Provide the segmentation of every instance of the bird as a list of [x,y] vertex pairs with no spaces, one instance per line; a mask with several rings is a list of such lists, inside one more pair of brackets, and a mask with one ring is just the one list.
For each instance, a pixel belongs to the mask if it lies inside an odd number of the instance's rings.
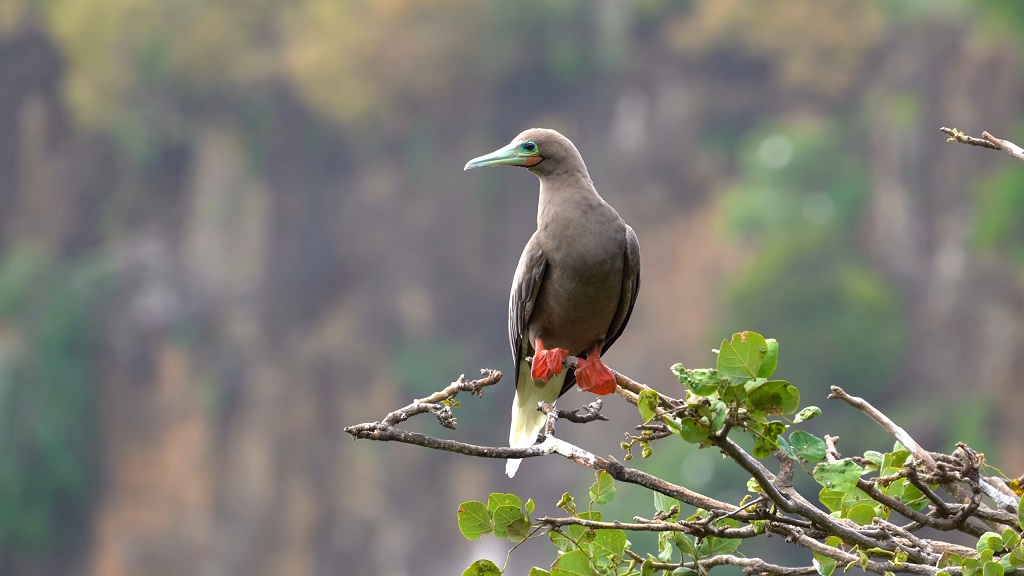
[[[596,191],[581,154],[571,140],[553,129],[533,128],[521,132],[509,144],[493,152],[470,160],[463,170],[494,166],[516,166],[526,168],[541,180],[536,229],[523,251],[514,276],[509,299],[508,334],[516,374],[509,443],[514,449],[532,446],[545,422],[545,415],[537,410],[539,401],[552,404],[578,381],[580,389],[604,396],[616,390],[615,374],[600,359],[622,333],[632,313],[640,285],[640,249],[636,233]],[[506,465],[506,475],[514,477],[521,460],[509,459]],[[571,354],[579,359],[576,367],[563,369],[564,359]]]

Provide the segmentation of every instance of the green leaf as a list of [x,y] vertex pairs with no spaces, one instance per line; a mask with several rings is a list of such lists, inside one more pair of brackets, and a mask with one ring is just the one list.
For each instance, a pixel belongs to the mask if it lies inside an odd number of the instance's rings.
[[[701,557],[706,557],[724,554],[728,554],[738,549],[741,543],[741,539],[710,537],[702,539],[697,547],[697,554]],[[739,522],[731,518],[727,518],[715,523],[721,526],[725,526],[735,528],[739,527]]]
[[866,470],[848,458],[835,461],[818,464],[812,472],[812,476],[823,487],[839,491],[848,491],[855,487],[857,482]]
[[819,493],[819,500],[832,512],[841,512],[843,509],[843,500],[847,492],[827,488],[823,488]]
[[500,538],[507,538],[507,530],[508,526],[517,520],[525,520],[520,507],[508,505],[499,505],[494,510],[492,514],[493,522],[493,531],[495,535]]
[[987,531],[979,539],[976,545],[976,548],[980,553],[987,549],[997,553],[1003,551],[1003,542],[1000,535],[991,531]]
[[657,558],[663,562],[667,562],[671,561],[673,553],[673,541],[671,532],[658,532],[658,549]]
[[1024,530],[1024,496],[1022,496],[1018,503],[1017,510],[1017,517],[1018,525]]
[[854,505],[845,515],[845,517],[862,526],[871,524],[873,519],[878,516],[877,512],[872,505],[865,503]]
[[738,549],[741,543],[741,539],[729,538],[708,537],[703,539],[698,547],[698,552],[701,557],[715,555],[730,553]]
[[550,572],[533,566],[527,576],[550,576]]
[[659,395],[654,389],[644,389],[639,395],[637,405],[641,416],[645,423],[651,421],[656,415],[659,402]]
[[737,385],[756,377],[768,354],[768,345],[762,335],[750,331],[733,334],[731,340],[722,342],[716,365],[718,372],[729,379],[732,384]]
[[673,506],[677,506],[677,512],[665,519],[669,521],[674,521],[678,516],[679,501],[672,497],[657,492],[653,492],[654,504],[656,512],[667,513]]
[[903,450],[895,450],[897,451],[887,453],[883,456],[880,474],[884,476],[896,473],[903,469],[906,461],[910,455],[909,451]]
[[715,399],[710,401],[711,421],[711,431],[717,431],[721,430],[729,414],[729,408],[725,403],[717,399]]
[[549,534],[549,538],[554,546],[561,552],[566,552],[576,548],[575,543],[564,533],[558,530],[552,530]]
[[687,558],[696,560],[698,553],[696,545],[690,537],[680,532],[672,532],[672,538],[673,542],[680,551],[681,555],[681,561],[685,561]]
[[655,565],[650,559],[644,561],[641,565],[641,576],[651,576],[655,569]]
[[761,365],[757,373],[757,377],[764,378],[769,378],[775,370],[777,366],[779,349],[779,345],[776,339],[766,339],[767,352],[764,357]]
[[[565,527],[565,531],[571,540],[582,546],[589,544],[594,539],[595,531],[580,525],[571,525]],[[585,520],[601,521],[601,513],[597,511],[590,511],[577,514],[578,518]]]
[[623,530],[613,529],[602,529],[596,531],[592,544],[592,548],[594,556],[598,556],[620,558],[623,554],[627,540],[626,534]]
[[1003,566],[998,562],[993,561],[989,561],[984,564],[983,569],[983,576],[1003,576],[1005,571]]
[[535,504],[534,500],[531,498],[526,501],[525,507],[527,515],[528,515],[532,514],[535,508]]
[[671,576],[700,576],[700,573],[695,570],[691,568],[685,567],[679,567],[671,572]]
[[1010,550],[1020,542],[1020,536],[1010,528],[1005,528],[1001,534],[1001,539],[1005,550]]
[[678,421],[678,431],[675,432],[684,440],[691,443],[699,443],[706,439],[710,436],[710,430],[693,417],[684,417]]
[[800,459],[798,455],[791,444],[782,436],[778,436],[776,440],[777,442],[778,449],[784,452],[786,456],[792,459],[796,460]]
[[[817,572],[823,576],[831,576],[834,572],[837,565],[837,561],[827,556],[813,552],[813,563]],[[839,548],[841,544],[841,540],[837,537],[831,536],[825,539],[825,544],[834,548]]]
[[522,506],[522,501],[516,494],[497,493],[493,493],[489,495],[487,503],[487,508],[493,516],[494,511],[500,506],[512,506],[519,510]]
[[821,415],[822,411],[816,406],[809,406],[799,411],[794,418],[794,423],[797,424],[801,423]]
[[864,453],[864,458],[874,464],[877,468],[881,469],[885,456],[881,453],[873,450],[869,450]]
[[457,514],[459,528],[464,537],[470,540],[477,539],[484,534],[491,532],[492,528],[490,514],[487,508],[482,502],[476,501],[468,501],[460,504]]
[[465,576],[500,576],[501,572],[497,566],[491,561],[486,559],[482,559],[476,561],[462,573]]
[[788,382],[780,380],[772,380],[747,390],[747,404],[753,409],[765,411],[774,414],[788,414],[796,411],[799,406],[800,398],[799,391]]
[[756,437],[755,445],[752,451],[753,456],[760,458],[770,456],[778,447],[777,440],[780,434],[786,431],[787,427],[783,422],[770,422],[765,428],[763,432]]
[[573,497],[567,492],[562,495],[562,496],[556,506],[564,510],[570,514],[575,514],[576,508]]
[[594,572],[591,566],[590,561],[585,552],[581,550],[574,550],[562,554],[555,562],[551,571],[551,576],[592,576]]
[[590,488],[590,499],[593,504],[602,505],[610,503],[615,498],[616,490],[614,481],[608,472],[604,470],[597,471],[597,480]]
[[1007,558],[1010,564],[1015,567],[1024,567],[1024,548],[1020,545],[1015,546],[1007,556]]
[[687,370],[677,363],[673,370],[677,367],[681,368],[682,372],[675,372],[679,377],[680,382],[686,386],[689,391],[698,396],[710,396],[722,388],[729,386],[729,380],[718,373],[718,371],[713,369],[703,369]]
[[748,491],[758,494],[762,494],[763,490],[757,482],[753,477],[752,477],[747,480],[746,485]]
[[508,525],[506,532],[506,537],[511,541],[518,544],[523,541],[529,536],[531,525],[529,521],[525,518],[521,517]]
[[797,455],[804,460],[808,462],[818,462],[824,459],[826,452],[826,444],[823,440],[811,434],[801,430],[797,430],[790,435],[789,441]]
[[834,574],[837,564],[836,560],[817,552],[813,552],[813,565],[818,574],[822,576],[831,576]]

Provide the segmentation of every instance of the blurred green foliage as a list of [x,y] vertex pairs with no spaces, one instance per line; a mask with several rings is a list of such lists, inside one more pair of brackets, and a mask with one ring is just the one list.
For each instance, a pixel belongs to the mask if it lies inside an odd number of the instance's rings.
[[0,262],[0,550],[42,551],[62,544],[82,529],[90,480],[93,445],[93,370],[95,359],[95,322],[102,297],[102,281],[95,263],[87,262],[66,266],[31,248],[14,248]]
[[[859,253],[854,226],[867,195],[867,166],[847,137],[848,129],[837,122],[820,122],[786,126],[770,125],[755,131],[741,150],[740,181],[724,199],[724,213],[731,230],[754,245],[754,257],[730,294],[726,324],[744,324],[778,335],[788,346],[794,372],[789,375],[798,381],[848,385],[877,390],[891,385],[906,343],[908,329],[897,289]],[[839,342],[847,343],[839,353]]]
[[979,249],[1001,257],[1007,257],[1024,268],[1024,186],[1024,172],[1019,165],[1007,163],[1006,165],[999,165],[977,185],[975,197],[976,205],[976,214],[974,226],[974,240]]

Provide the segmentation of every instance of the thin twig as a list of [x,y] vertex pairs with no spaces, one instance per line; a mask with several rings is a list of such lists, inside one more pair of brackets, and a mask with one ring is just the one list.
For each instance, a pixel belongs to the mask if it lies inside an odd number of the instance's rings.
[[597,521],[573,517],[562,517],[558,518],[542,517],[535,521],[553,528],[571,525],[577,525],[593,529],[619,529],[640,532],[679,532],[698,537],[706,537],[710,536],[733,539],[743,539],[756,537],[759,533],[752,524],[741,528],[725,527],[718,527],[702,522],[696,522],[653,520],[643,522]]
[[936,469],[936,462],[929,452],[923,449],[906,431],[896,424],[883,413],[862,398],[850,395],[838,386],[831,386],[831,393],[827,398],[832,399],[838,398],[862,412],[874,421],[910,451],[914,458],[926,464],[929,469]]
[[1009,141],[997,138],[986,131],[982,133],[982,137],[998,147],[1017,160],[1024,161],[1024,149]]
[[1010,141],[997,138],[986,131],[982,131],[982,137],[980,138],[970,136],[954,128],[941,127],[940,131],[948,135],[947,142],[958,142],[964,144],[996,150],[1001,150],[1017,160],[1024,161],[1024,149]]
[[941,127],[940,131],[948,135],[947,142],[956,142],[969,145],[997,150],[1002,149],[993,143],[983,138],[972,137],[962,132],[955,128]]

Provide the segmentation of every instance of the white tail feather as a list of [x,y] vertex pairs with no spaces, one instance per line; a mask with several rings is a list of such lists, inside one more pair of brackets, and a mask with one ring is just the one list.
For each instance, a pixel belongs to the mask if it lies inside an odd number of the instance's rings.
[[[539,402],[553,404],[558,398],[565,376],[565,371],[550,378],[546,384],[533,381],[530,374],[531,366],[526,361],[520,363],[518,382],[511,413],[511,426],[508,445],[513,448],[525,448],[533,445],[545,421],[545,415],[536,409]],[[510,478],[514,476],[520,465],[520,459],[509,459],[506,464],[506,473]]]

